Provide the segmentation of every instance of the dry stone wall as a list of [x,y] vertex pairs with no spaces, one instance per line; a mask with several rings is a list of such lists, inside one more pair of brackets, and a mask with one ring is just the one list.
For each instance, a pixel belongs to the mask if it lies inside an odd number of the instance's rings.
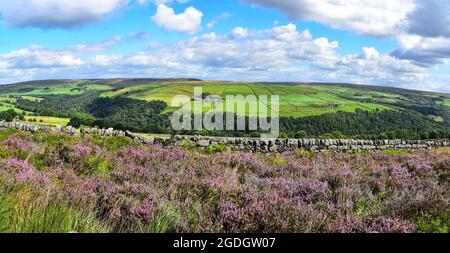
[[270,139],[248,138],[233,138],[211,137],[189,136],[177,136],[169,142],[173,145],[187,145],[201,147],[208,147],[211,145],[224,145],[229,147],[233,150],[244,151],[249,151],[267,153],[291,151],[301,149],[320,152],[321,151],[346,152],[365,150],[369,150],[406,149],[428,149],[440,147],[450,147],[450,139],[434,140],[368,140],[330,139]]
[[[107,137],[116,136],[128,137],[138,144],[149,145],[178,146],[185,146],[201,148],[206,148],[210,146],[217,146],[221,145],[229,147],[231,150],[268,153],[277,153],[302,149],[313,151],[352,152],[364,150],[368,150],[405,149],[428,149],[440,147],[450,147],[450,139],[432,140],[363,140],[337,139],[271,139],[249,138],[212,137],[194,136],[182,136],[178,135],[168,139],[156,138],[146,138],[141,135],[127,131],[115,130],[111,128],[107,129],[91,128],[82,128],[80,133],[89,135],[94,134]],[[42,130],[47,131],[52,131],[48,127],[24,123],[0,121],[0,128],[11,128],[24,131],[35,132]],[[60,127],[55,131],[71,134],[78,134],[75,128],[70,126],[66,127]]]

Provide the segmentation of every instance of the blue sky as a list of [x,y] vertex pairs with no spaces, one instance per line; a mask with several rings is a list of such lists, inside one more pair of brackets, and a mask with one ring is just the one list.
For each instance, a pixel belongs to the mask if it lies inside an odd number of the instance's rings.
[[37,79],[60,78],[155,77],[193,77],[218,80],[265,81],[312,81],[347,82],[382,85],[441,91],[450,91],[450,16],[450,0],[399,0],[393,3],[389,1],[361,0],[338,1],[324,0],[226,0],[217,1],[195,0],[55,0],[18,0],[0,4],[0,84]]

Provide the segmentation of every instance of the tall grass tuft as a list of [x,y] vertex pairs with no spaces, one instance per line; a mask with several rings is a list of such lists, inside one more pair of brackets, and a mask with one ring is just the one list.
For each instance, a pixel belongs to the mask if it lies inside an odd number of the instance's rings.
[[0,197],[0,232],[15,233],[69,233],[73,232],[80,233],[103,233],[109,231],[108,227],[96,220],[95,216],[87,211],[82,211],[74,206],[69,204],[63,200],[48,196],[41,198],[29,200],[22,196],[23,192],[11,193]]

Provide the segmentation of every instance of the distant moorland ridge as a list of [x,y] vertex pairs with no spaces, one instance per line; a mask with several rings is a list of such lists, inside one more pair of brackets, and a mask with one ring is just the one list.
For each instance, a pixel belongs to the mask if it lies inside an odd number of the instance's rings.
[[66,83],[69,84],[75,82],[89,82],[95,84],[103,84],[120,85],[125,83],[129,85],[132,84],[150,83],[155,82],[155,83],[168,82],[174,82],[197,81],[202,81],[201,79],[189,78],[98,78],[96,79],[54,79],[34,80],[14,83],[4,84],[0,84],[0,90],[7,88],[24,86],[33,85],[37,85],[44,84],[42,85],[62,84]]

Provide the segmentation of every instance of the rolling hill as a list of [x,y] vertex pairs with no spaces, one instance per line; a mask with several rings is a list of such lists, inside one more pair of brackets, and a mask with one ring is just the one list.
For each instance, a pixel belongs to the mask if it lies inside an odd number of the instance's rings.
[[[280,117],[290,119],[284,128],[295,132],[306,129],[292,125],[314,121],[315,117],[329,117],[328,121],[343,125],[352,123],[350,122],[337,122],[350,116],[351,121],[354,114],[383,112],[388,115],[388,121],[392,121],[396,112],[408,112],[414,116],[399,116],[416,120],[420,119],[418,125],[430,125],[430,129],[448,128],[450,120],[450,94],[428,92],[387,87],[346,84],[318,83],[256,83],[213,81],[206,81],[195,79],[130,79],[120,78],[114,79],[66,80],[46,80],[25,82],[0,86],[0,112],[12,109],[27,116],[26,121],[33,115],[42,124],[64,124],[78,113],[96,114],[90,111],[92,101],[96,99],[126,99],[120,103],[129,103],[135,101],[139,101],[151,103],[157,101],[164,101],[167,105],[161,113],[168,115],[184,103],[200,103],[194,99],[194,87],[202,87],[204,94],[213,95],[225,100],[227,95],[279,95]],[[203,112],[207,112],[218,104],[202,102]],[[184,95],[190,99],[172,104],[173,98],[178,95]],[[406,124],[402,127],[400,121],[395,128],[386,130],[404,129],[412,129]],[[323,131],[343,131],[340,127],[332,127]],[[114,118],[121,117],[127,113],[127,109],[121,108],[120,116],[115,115]],[[166,125],[160,124],[157,128],[159,132]],[[245,111],[245,116],[252,117],[256,116]],[[140,104],[133,108],[142,108],[146,104]],[[357,133],[366,133],[365,129]],[[55,120],[55,116],[63,119]],[[271,107],[269,103],[264,106]]]
[[282,116],[304,117],[340,111],[353,112],[357,109],[365,110],[406,108],[420,110],[430,109],[430,107],[444,110],[450,108],[450,94],[444,94],[387,87],[355,85],[351,84],[305,83],[251,83],[204,81],[193,79],[94,79],[90,80],[53,80],[33,81],[0,86],[1,101],[5,101],[5,96],[17,96],[27,99],[41,99],[40,96],[64,94],[69,95],[78,95],[93,91],[101,92],[101,97],[108,97],[123,96],[135,99],[150,101],[160,100],[169,104],[174,96],[181,95],[193,96],[194,87],[202,87],[204,93],[220,96],[224,98],[228,95],[280,95],[280,112]]

